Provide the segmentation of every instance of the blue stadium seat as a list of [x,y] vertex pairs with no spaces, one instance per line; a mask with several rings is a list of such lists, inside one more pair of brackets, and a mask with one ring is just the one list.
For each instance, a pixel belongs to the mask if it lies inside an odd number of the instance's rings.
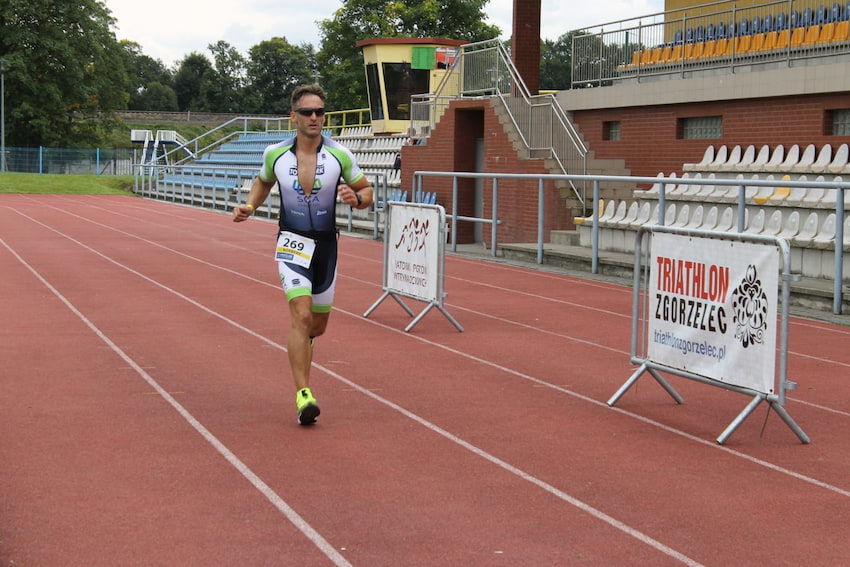
[[784,29],[787,29],[788,25],[786,14],[784,12],[780,12],[777,16],[774,24],[773,31],[780,31]]
[[800,13],[796,10],[792,10],[790,17],[790,28],[795,28],[800,27]]
[[761,33],[762,29],[761,28],[761,19],[757,16],[752,18],[750,26],[750,34],[756,34]]
[[716,39],[715,32],[715,28],[713,24],[709,24],[706,26],[705,35],[705,40],[708,41],[712,41]]
[[813,25],[813,13],[811,8],[806,8],[803,13],[800,23],[800,27],[808,27]]
[[744,36],[749,34],[749,23],[746,18],[739,21],[738,30],[737,36]]
[[762,32],[767,33],[773,30],[773,19],[771,15],[767,14],[764,18],[762,24]]
[[824,25],[827,21],[827,12],[826,8],[821,4],[816,10],[813,23],[817,25]]
[[699,25],[696,29],[694,38],[696,43],[700,43],[704,41],[705,39],[705,31],[703,26]]
[[683,36],[681,28],[680,30],[676,30],[673,43],[676,44],[681,44]]
[[843,20],[850,20],[850,1],[848,1],[845,7],[843,15]]
[[693,43],[694,41],[694,30],[691,28],[687,28],[685,35],[685,43]]
[[839,3],[835,2],[832,7],[829,14],[829,22],[835,23],[841,21],[841,8]]
[[725,39],[726,37],[726,27],[724,23],[720,22],[717,26],[715,34],[717,39]]

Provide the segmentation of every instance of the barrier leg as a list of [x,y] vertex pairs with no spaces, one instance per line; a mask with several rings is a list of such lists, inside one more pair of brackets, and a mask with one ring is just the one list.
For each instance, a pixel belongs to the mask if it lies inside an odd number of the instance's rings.
[[648,370],[653,377],[672,398],[679,404],[683,404],[684,400],[680,394],[660,375],[656,369],[650,367]]
[[803,444],[810,444],[810,439],[808,436],[793,419],[787,412],[784,407],[778,403],[772,402],[771,406],[786,424],[797,436]]
[[438,308],[444,315],[453,325],[459,332],[463,332],[464,330],[462,326],[454,319],[442,305],[437,305]]
[[643,363],[633,374],[617,391],[608,401],[606,405],[612,406],[616,404],[617,402],[625,393],[639,378],[647,369],[646,363]]
[[716,440],[718,444],[723,445],[729,437],[757,407],[764,399],[763,395],[761,394],[755,396],[747,406],[730,424]]

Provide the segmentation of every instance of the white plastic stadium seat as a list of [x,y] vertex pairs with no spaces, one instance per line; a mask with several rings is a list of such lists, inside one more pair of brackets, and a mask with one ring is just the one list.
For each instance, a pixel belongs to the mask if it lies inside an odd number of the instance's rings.
[[770,236],[774,236],[779,234],[783,227],[783,220],[782,211],[779,209],[775,209],[766,220],[762,234]]
[[809,171],[816,173],[823,173],[828,171],[828,168],[832,160],[832,149],[830,144],[825,144],[821,149],[816,160],[809,167]]
[[633,201],[629,207],[627,212],[624,218],[618,221],[618,224],[624,226],[630,226],[637,218],[639,211],[640,206],[637,201]]
[[722,145],[716,152],[715,155],[715,159],[704,167],[705,170],[719,170],[722,165],[725,164],[728,158],[728,150],[726,145]]
[[708,165],[713,162],[715,155],[715,149],[713,145],[709,145],[706,149],[701,161],[697,163],[689,163],[683,164],[683,171],[700,171],[705,170]]
[[[823,188],[805,188],[805,194],[800,204],[805,207],[811,207],[816,206],[821,202],[825,195],[826,190]],[[808,179],[803,174],[797,181],[805,181]],[[819,180],[824,180],[823,176],[819,176]]]
[[722,164],[716,169],[720,171],[735,171],[737,164],[741,161],[742,157],[742,149],[740,145],[733,146],[733,148],[726,162]]
[[799,211],[793,210],[786,218],[780,231],[777,235],[779,237],[790,241],[794,237],[800,232],[800,215]]
[[680,206],[677,214],[676,219],[670,226],[681,228],[687,226],[689,222],[690,216],[690,208],[688,204],[684,204]]
[[643,225],[648,223],[651,217],[652,207],[651,203],[647,201],[643,203],[640,207],[639,213],[636,218],[633,222],[631,226],[633,228],[637,228]]
[[836,221],[834,213],[830,213],[824,220],[820,227],[816,236],[814,237],[813,242],[817,247],[828,247],[835,239],[835,227]]
[[735,210],[731,207],[726,206],[724,209],[715,228],[715,230],[723,232],[731,232],[735,225]]
[[764,208],[758,208],[756,212],[750,217],[745,227],[745,232],[753,234],[761,234],[765,228],[766,214]]
[[847,143],[845,143],[840,145],[836,151],[832,161],[827,168],[827,172],[834,174],[841,174],[848,166],[848,161],[850,161],[850,150]]
[[739,162],[735,165],[734,169],[738,171],[750,171],[754,162],[756,159],[756,149],[754,145],[749,145],[745,150]]
[[763,171],[765,166],[768,162],[770,158],[770,149],[768,145],[763,145],[760,149],[756,157],[750,165],[749,168],[750,171],[759,172]]
[[784,152],[784,145],[777,145],[774,149],[769,160],[761,167],[761,170],[766,171],[778,171],[783,162],[785,157]]
[[795,144],[790,148],[786,154],[785,159],[781,164],[777,166],[777,171],[786,172],[791,171],[797,164],[800,160],[800,151],[799,146]]
[[804,247],[809,246],[817,234],[819,226],[819,217],[818,213],[813,211],[808,214],[801,226],[799,231],[792,239],[793,244]]
[[694,209],[692,215],[691,213],[687,224],[685,226],[690,229],[698,229],[702,227],[704,218],[704,205],[697,205]]
[[809,144],[804,151],[799,161],[791,169],[791,171],[799,173],[806,173],[810,172],[810,169],[816,158],[816,148],[814,144]]
[[719,218],[718,206],[711,206],[708,211],[704,216],[703,222],[700,228],[704,230],[715,230],[717,226]]

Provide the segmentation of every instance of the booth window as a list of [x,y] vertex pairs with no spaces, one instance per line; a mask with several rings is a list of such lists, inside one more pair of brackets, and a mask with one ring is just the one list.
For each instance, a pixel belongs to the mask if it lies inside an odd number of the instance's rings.
[[378,72],[377,64],[373,63],[366,66],[367,82],[368,93],[370,104],[371,120],[384,120],[380,83]]
[[410,120],[411,95],[422,94],[429,92],[430,71],[423,69],[412,69],[410,63],[383,63],[383,74],[387,100],[387,107],[389,119],[396,120]]

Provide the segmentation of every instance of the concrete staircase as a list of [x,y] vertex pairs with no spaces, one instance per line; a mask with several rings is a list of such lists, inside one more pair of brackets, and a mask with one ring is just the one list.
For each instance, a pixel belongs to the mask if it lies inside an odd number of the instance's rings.
[[[591,183],[582,184],[576,181],[575,186],[582,198],[580,199],[568,181],[559,180],[554,183],[560,190],[570,217],[578,217],[589,215],[592,208],[593,188]],[[596,158],[594,153],[591,149],[586,156],[587,172],[571,171],[567,173],[593,175],[630,176],[631,172],[625,165],[624,160]],[[491,104],[501,124],[518,155],[523,156],[528,153],[517,129],[511,119],[506,108],[498,98],[492,98]],[[624,183],[602,182],[600,186],[600,199],[613,200],[632,199],[632,192],[636,187],[632,184]],[[527,159],[543,159],[546,170],[553,174],[563,174],[557,162],[551,159],[547,150],[534,150]],[[582,141],[586,143],[582,136]]]

